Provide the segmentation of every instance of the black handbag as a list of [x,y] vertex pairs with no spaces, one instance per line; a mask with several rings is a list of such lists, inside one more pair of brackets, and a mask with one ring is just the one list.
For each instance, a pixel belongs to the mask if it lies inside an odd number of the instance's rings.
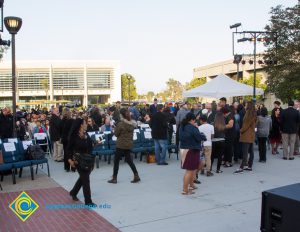
[[83,153],[75,153],[74,156],[74,158],[77,163],[77,167],[82,170],[93,170],[95,161],[95,156],[91,154]]
[[28,146],[27,150],[25,154],[25,159],[28,160],[40,160],[45,158],[45,153],[39,144],[35,144],[37,145],[32,145]]

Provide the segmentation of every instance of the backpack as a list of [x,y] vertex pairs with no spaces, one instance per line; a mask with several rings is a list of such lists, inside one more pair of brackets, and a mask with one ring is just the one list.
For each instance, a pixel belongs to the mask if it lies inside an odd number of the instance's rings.
[[39,144],[35,144],[37,145],[32,145],[28,146],[25,156],[26,160],[37,160],[44,159],[45,157],[45,153]]

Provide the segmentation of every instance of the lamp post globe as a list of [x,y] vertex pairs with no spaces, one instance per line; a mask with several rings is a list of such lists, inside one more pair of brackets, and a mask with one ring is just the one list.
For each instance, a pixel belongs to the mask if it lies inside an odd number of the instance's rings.
[[22,19],[18,17],[10,16],[8,16],[4,18],[4,23],[6,28],[10,34],[17,34],[17,33],[20,29],[22,25]]
[[11,38],[12,58],[12,96],[13,124],[13,136],[16,137],[16,98],[17,82],[16,78],[15,51],[15,36],[18,32],[20,29],[22,25],[22,19],[18,17],[10,16],[4,18],[4,24],[7,30],[11,35],[12,39]]

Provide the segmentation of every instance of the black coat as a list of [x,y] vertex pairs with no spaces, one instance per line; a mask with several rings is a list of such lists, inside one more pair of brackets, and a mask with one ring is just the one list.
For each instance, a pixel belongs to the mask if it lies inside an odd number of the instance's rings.
[[281,129],[282,133],[289,134],[296,134],[298,131],[298,127],[300,122],[300,118],[299,111],[298,111],[292,107],[288,107],[288,108],[283,110],[281,114]]
[[59,141],[61,138],[62,125],[62,121],[57,115],[53,114],[51,117],[49,124],[50,136],[51,141]]
[[61,135],[62,143],[66,145],[68,144],[69,134],[70,131],[74,120],[70,118],[71,119],[67,119],[65,117],[62,121],[62,130]]
[[272,127],[270,131],[269,138],[272,139],[279,139],[281,138],[280,127],[280,120],[279,116],[278,118],[274,115],[271,116],[272,122]]
[[150,122],[150,126],[152,130],[152,138],[155,139],[163,140],[167,140],[168,124],[168,119],[167,117],[164,113],[160,112],[156,112],[152,117]]
[[216,111],[212,111],[207,118],[207,122],[210,124],[214,124],[215,117],[216,113]]
[[92,114],[91,112],[91,117],[95,122],[98,127],[100,127],[102,124],[102,117],[99,112],[93,112]]
[[87,126],[87,132],[90,132],[99,131],[99,126],[96,124],[92,125],[94,126],[88,125]]
[[150,104],[150,113],[152,117],[156,112],[157,114],[157,105],[152,104],[151,106]]
[[0,114],[0,138],[3,139],[8,138],[12,138],[13,136],[13,117],[12,115],[8,115]]

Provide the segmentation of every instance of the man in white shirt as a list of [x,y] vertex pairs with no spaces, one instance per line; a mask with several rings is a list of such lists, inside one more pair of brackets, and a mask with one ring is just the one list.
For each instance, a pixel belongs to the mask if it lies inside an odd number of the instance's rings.
[[209,176],[213,176],[213,174],[211,171],[211,162],[212,144],[212,140],[214,133],[214,127],[207,122],[207,117],[206,115],[202,115],[200,118],[200,122],[201,124],[199,127],[199,131],[204,134],[205,134],[207,140],[203,143],[204,149],[205,160],[206,168],[206,175]]

